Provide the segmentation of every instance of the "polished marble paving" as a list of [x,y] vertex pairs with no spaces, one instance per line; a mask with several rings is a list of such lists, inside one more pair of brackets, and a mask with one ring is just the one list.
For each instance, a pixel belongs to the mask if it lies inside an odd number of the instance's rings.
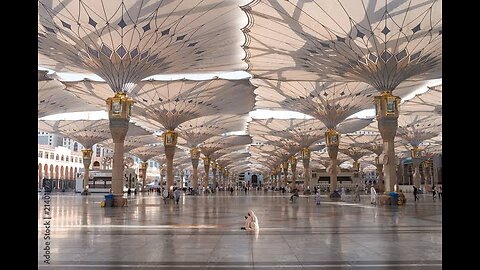
[[[403,206],[371,206],[369,195],[363,195],[360,203],[346,202],[331,202],[323,195],[321,205],[316,205],[313,197],[301,197],[294,203],[290,202],[289,195],[275,192],[252,191],[247,194],[223,192],[211,195],[182,196],[179,204],[170,203],[165,205],[161,197],[155,194],[147,194],[129,198],[129,207],[115,208],[100,208],[103,195],[82,196],[72,193],[50,194],[49,209],[45,209],[45,200],[39,192],[38,199],[38,269],[302,269],[442,269],[442,200],[432,201],[431,195],[420,195],[420,202],[413,202],[412,194],[407,194],[407,204]],[[240,230],[248,209],[253,209],[259,219],[260,231],[255,233]],[[44,263],[47,245],[49,249],[49,264]],[[47,234],[48,225],[50,240],[44,239]],[[50,216],[46,215],[45,210],[51,210]]]

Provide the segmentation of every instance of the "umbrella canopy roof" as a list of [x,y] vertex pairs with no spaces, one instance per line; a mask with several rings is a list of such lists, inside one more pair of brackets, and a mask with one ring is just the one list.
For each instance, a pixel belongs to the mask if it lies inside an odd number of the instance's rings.
[[[73,139],[79,142],[86,148],[89,149],[95,144],[112,137],[111,136],[109,125],[109,120],[104,119],[100,120],[38,120],[38,129],[51,133],[56,133]],[[127,136],[132,136],[145,135],[150,134],[146,130],[130,122],[129,125]]]
[[81,99],[69,92],[65,90],[66,86],[55,77],[55,75],[48,75],[46,70],[38,70],[38,117],[40,118],[49,115],[71,112],[92,111],[98,110],[97,106]]
[[230,136],[216,136],[209,139],[199,145],[202,154],[206,156],[210,156],[217,151],[223,149],[234,146],[245,145],[252,143],[252,138],[248,135],[234,135]]
[[253,136],[263,134],[267,134],[276,135],[283,138],[290,139],[298,143],[302,147],[308,147],[323,138],[327,129],[323,122],[315,119],[278,119],[271,118],[267,119],[254,119],[248,123],[248,132]]
[[134,1],[78,0],[71,1],[51,0],[39,0],[38,5],[38,51],[39,65],[58,71],[68,71],[80,73],[93,73],[103,78],[114,92],[126,92],[136,83],[150,75],[193,72],[245,70],[246,65],[242,60],[245,54],[241,46],[246,39],[240,29],[246,25],[246,16],[237,6],[245,2],[215,0],[198,2],[194,4],[190,1],[158,1],[154,0]]
[[[147,135],[131,136],[126,136],[124,140],[124,152],[128,152],[133,149],[142,146],[149,144],[160,143],[162,139],[155,135],[151,134]],[[100,143],[104,146],[109,148],[114,149],[114,144],[113,139],[110,138]]]
[[249,117],[247,114],[240,115],[232,114],[216,114],[197,118],[184,122],[177,127],[180,136],[184,138],[187,142],[188,147],[195,147],[211,137],[234,131],[244,131],[245,129],[246,123]]
[[[168,129],[173,130],[179,125],[187,121],[204,116],[218,114],[243,114],[252,110],[255,102],[254,87],[248,80],[227,80],[218,78],[210,80],[176,80],[172,81],[152,80],[141,81],[132,88],[129,95],[135,102],[132,111],[132,117],[136,117],[136,122],[145,122],[150,129],[163,130]],[[99,106],[105,107],[105,100],[112,95],[107,83],[88,80],[79,81],[67,83],[67,89],[79,97]]]
[[417,95],[411,99],[407,100],[400,105],[400,109],[403,114],[433,114],[442,115],[442,84],[430,87],[429,86],[427,91],[423,93]]
[[424,141],[432,138],[438,135],[442,132],[442,117],[439,115],[408,115],[400,114],[398,121],[397,135],[403,139],[407,142],[412,146],[418,146]]
[[248,69],[255,76],[260,78],[284,80],[339,81],[360,81],[368,83],[380,91],[395,89],[398,84],[407,79],[441,78],[442,56],[442,0],[380,1],[317,0],[307,1],[278,1],[272,0],[260,1],[256,0],[243,7],[249,17],[249,23],[245,30],[247,37],[246,45]]
[[[355,82],[334,82],[290,81],[262,80],[261,79],[251,79],[252,83],[258,88],[254,91],[257,95],[256,109],[285,109],[299,112],[310,115],[323,122],[328,128],[333,129],[340,123],[355,113],[365,109],[373,109],[374,105],[373,98],[377,93],[374,88],[365,83]],[[406,82],[396,89],[396,94],[402,97],[408,95],[424,84],[423,82]]]

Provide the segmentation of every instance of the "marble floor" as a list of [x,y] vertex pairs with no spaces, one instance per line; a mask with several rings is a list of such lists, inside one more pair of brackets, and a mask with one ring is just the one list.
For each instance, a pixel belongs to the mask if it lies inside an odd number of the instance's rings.
[[[182,196],[179,204],[165,204],[159,195],[153,194],[140,195],[129,199],[129,206],[120,208],[102,208],[99,203],[104,199],[102,194],[87,196],[71,193],[50,194],[46,200],[39,192],[38,199],[38,269],[274,269],[442,269],[442,200],[432,201],[431,195],[420,195],[420,201],[414,203],[412,194],[407,194],[407,204],[403,206],[371,206],[369,195],[362,195],[361,203],[343,202],[331,202],[323,195],[321,205],[316,205],[313,197],[301,197],[294,203],[290,202],[289,195],[276,192],[251,191],[246,195],[242,193],[231,195],[226,191],[211,195]],[[241,230],[248,209],[253,209],[259,220],[260,230],[257,234]]]

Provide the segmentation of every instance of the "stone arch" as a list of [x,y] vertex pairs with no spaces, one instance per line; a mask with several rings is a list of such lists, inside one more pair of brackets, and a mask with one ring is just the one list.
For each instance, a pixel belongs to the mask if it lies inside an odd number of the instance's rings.
[[[69,179],[71,180],[75,180],[74,175],[75,175],[73,169],[75,168],[71,167],[73,168],[70,168],[70,172]],[[76,172],[76,169],[75,170]]]
[[54,167],[52,163],[50,166],[49,179],[53,179],[54,177]]
[[55,167],[55,179],[59,179],[59,167],[57,164]]
[[49,178],[50,176],[48,172],[48,164],[45,164],[44,167],[43,172],[44,170],[44,176],[45,178]]
[[60,172],[59,177],[60,175],[59,179],[64,179],[64,168],[63,164],[60,168]]
[[67,166],[66,165],[64,173],[64,177],[66,180],[70,180],[69,173],[69,167]]
[[38,177],[39,183],[43,178],[43,167],[41,163],[39,163],[38,166]]

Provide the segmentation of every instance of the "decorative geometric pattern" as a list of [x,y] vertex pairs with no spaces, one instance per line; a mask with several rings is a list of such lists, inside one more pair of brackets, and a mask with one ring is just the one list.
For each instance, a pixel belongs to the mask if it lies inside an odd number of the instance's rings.
[[424,141],[432,138],[438,135],[442,132],[442,119],[441,115],[429,114],[431,115],[408,115],[400,114],[398,121],[397,136],[400,137],[407,142],[412,146],[418,146]]
[[[124,140],[124,152],[127,153],[131,150],[135,148],[149,144],[157,143],[161,143],[161,138],[157,136],[153,135],[141,135],[139,136],[126,136]],[[113,139],[109,139],[99,143],[105,147],[109,148],[114,149],[114,146]]]
[[[129,154],[136,156],[142,160],[144,162],[145,162],[157,155],[164,155],[165,151],[163,145],[159,144],[152,144],[148,145],[145,145],[134,148],[129,151]],[[127,152],[126,150],[125,153]]]
[[297,1],[256,0],[243,7],[249,18],[249,24],[244,30],[247,36],[247,41],[244,47],[247,52],[248,70],[256,77],[266,79],[323,81],[355,81],[366,82],[379,91],[393,90],[403,81],[407,79],[415,80],[441,77],[442,57],[442,0],[420,0],[398,1],[394,0],[376,1],[319,0]]
[[286,139],[290,139],[298,143],[301,148],[308,147],[323,138],[327,129],[321,121],[314,119],[275,119],[271,118],[269,119],[254,119],[248,123],[248,130],[249,134],[255,137],[256,135],[265,134],[275,135]]
[[246,39],[240,29],[245,26],[246,16],[237,6],[247,2],[213,0],[193,2],[189,1],[158,1],[154,0],[136,1],[75,0],[71,1],[51,0],[38,0],[38,49],[39,65],[60,72],[66,71],[82,73],[93,73],[103,78],[114,92],[126,92],[142,79],[155,74],[169,74],[173,73],[229,71],[243,70],[247,67],[243,60],[245,53],[241,47]]
[[400,109],[402,114],[420,114],[424,115],[427,114],[431,114],[442,115],[442,84],[432,87],[428,87],[428,90],[424,93],[416,95],[415,97],[406,101],[400,105]]
[[[147,129],[156,131],[173,130],[179,125],[187,121],[203,116],[219,114],[245,114],[252,110],[255,102],[254,88],[248,80],[232,80],[216,79],[200,81],[188,80],[187,79],[171,81],[147,80],[139,82],[127,93],[135,102],[132,109],[132,117],[140,124],[145,124]],[[88,80],[66,83],[68,91],[85,100],[102,108],[106,108],[105,100],[109,97],[113,96],[107,83]]]
[[[336,128],[337,125],[353,114],[365,109],[370,109],[374,108],[374,98],[377,94],[376,90],[367,84],[356,82],[340,83],[297,81],[279,81],[271,80],[251,79],[252,83],[258,87],[255,91],[257,100],[255,108],[260,109],[285,109],[300,112],[312,116],[321,121],[330,129]],[[396,94],[402,97],[407,95],[414,91],[422,83],[416,82],[406,82],[396,90]]]
[[234,135],[230,136],[215,136],[205,141],[199,145],[201,152],[204,156],[211,156],[215,152],[227,148],[234,146],[246,145],[252,143],[252,138],[248,135]]
[[51,75],[47,75],[47,71],[38,70],[38,117],[40,118],[49,115],[71,112],[92,111],[99,110],[96,106],[78,98],[65,90],[66,86]]
[[244,131],[246,126],[246,122],[248,118],[247,114],[243,115],[225,114],[217,114],[196,118],[180,124],[177,128],[178,133],[179,131],[179,136],[183,137],[187,142],[188,147],[195,147],[204,141],[216,135],[220,135],[228,132],[237,131]]

